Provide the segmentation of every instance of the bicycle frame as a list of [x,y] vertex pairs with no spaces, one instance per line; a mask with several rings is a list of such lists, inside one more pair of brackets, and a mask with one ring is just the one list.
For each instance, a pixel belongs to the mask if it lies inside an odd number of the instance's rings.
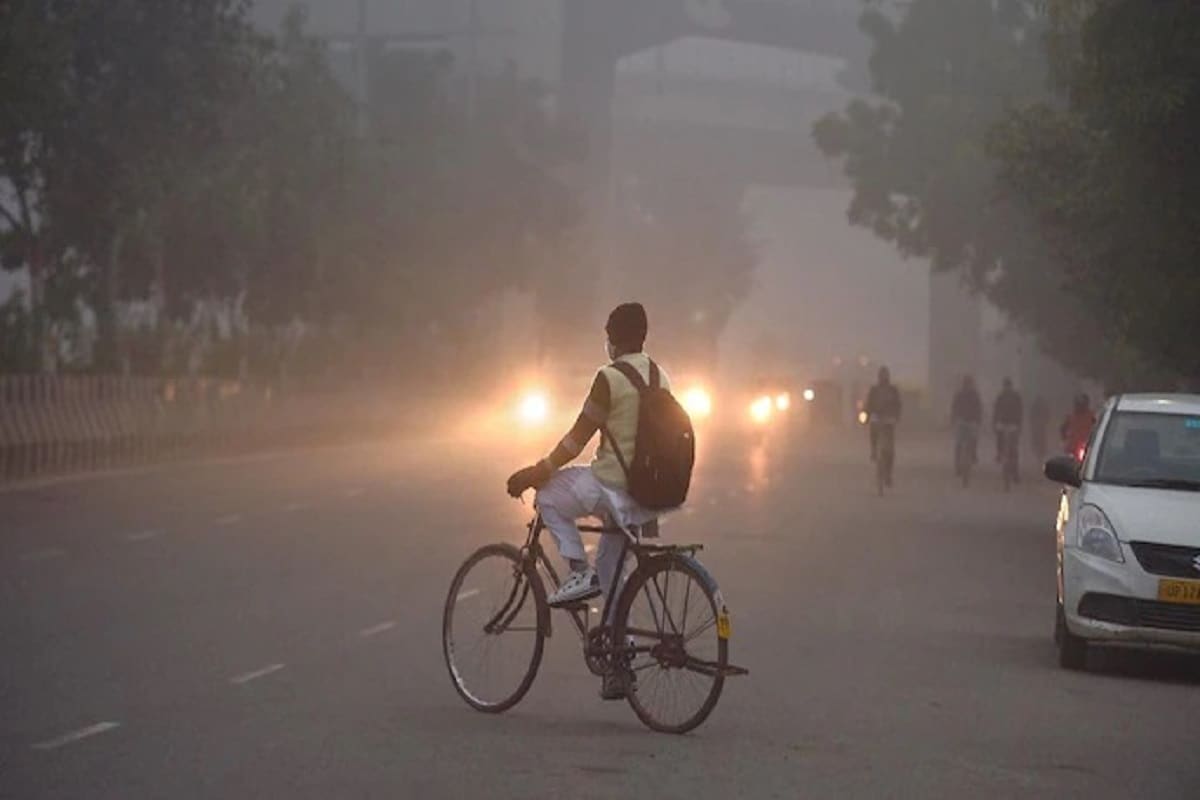
[[[627,529],[614,526],[581,525],[580,532],[623,536],[619,566],[606,593],[600,625],[590,626],[589,606],[583,601],[558,607],[568,613],[584,647],[584,658],[593,674],[604,674],[606,660],[634,653],[652,653],[663,643],[631,645],[601,639],[594,642],[592,635],[607,628],[611,614],[626,590],[622,585],[628,555],[632,552],[637,563],[634,572],[649,558],[680,557],[688,559],[690,568],[706,585],[716,604],[718,631],[723,620],[728,627],[728,611],[716,582],[704,567],[691,556],[704,547],[700,544],[645,544],[642,540],[643,526],[633,526]],[[539,564],[555,588],[560,585],[558,573],[540,543],[540,535],[546,526],[539,512],[528,524],[525,544],[520,548],[521,558],[509,595],[500,608],[484,626],[485,633],[494,634],[508,630],[529,598],[532,581],[521,576],[530,569],[536,572]],[[717,671],[726,676],[748,675],[748,669],[730,664],[701,661],[688,658],[686,668],[706,674]],[[537,627],[547,639],[551,636],[550,609],[543,601],[538,608]],[[653,639],[662,635],[662,630],[628,629],[631,634]]]
[[[622,544],[618,561],[619,567],[614,573],[612,583],[605,593],[605,601],[600,615],[601,625],[606,625],[619,597],[618,591],[624,574],[624,566],[631,551],[639,565],[643,557],[652,553],[682,552],[693,553],[703,545],[670,545],[658,546],[642,544],[639,526],[628,529],[615,526],[589,525],[579,525],[580,533],[596,533],[604,535],[622,535]],[[537,513],[528,525],[528,535],[522,550],[533,563],[539,565],[549,577],[554,588],[562,585],[559,576],[546,552],[540,545],[540,534],[546,527],[541,514]],[[573,604],[560,607],[569,615],[580,638],[586,642],[591,626],[587,607],[583,604]],[[552,632],[547,625],[546,636]]]

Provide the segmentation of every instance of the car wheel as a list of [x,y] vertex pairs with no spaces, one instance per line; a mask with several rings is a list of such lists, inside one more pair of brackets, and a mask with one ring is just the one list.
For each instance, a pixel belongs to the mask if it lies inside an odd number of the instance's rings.
[[1055,637],[1058,653],[1058,659],[1060,667],[1070,670],[1082,670],[1086,668],[1087,640],[1072,634],[1066,624],[1065,613],[1062,606],[1058,605],[1056,614]]

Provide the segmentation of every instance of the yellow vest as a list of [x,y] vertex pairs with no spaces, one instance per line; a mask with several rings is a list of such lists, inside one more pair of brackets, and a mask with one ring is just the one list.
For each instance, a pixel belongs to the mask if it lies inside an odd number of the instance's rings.
[[[638,417],[639,396],[636,387],[619,371],[611,366],[601,368],[609,388],[609,411],[606,424],[609,434],[614,438],[627,465],[631,463],[634,456]],[[627,485],[626,476],[606,437],[597,451],[591,467],[600,482],[611,488],[625,489]],[[634,353],[621,356],[618,360],[626,362],[633,366],[648,384],[650,359],[645,353]],[[659,366],[661,387],[671,390],[670,381],[665,371]]]

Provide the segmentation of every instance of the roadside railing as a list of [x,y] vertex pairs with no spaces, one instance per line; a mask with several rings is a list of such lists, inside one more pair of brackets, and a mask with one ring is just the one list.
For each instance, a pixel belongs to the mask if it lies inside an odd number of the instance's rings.
[[174,459],[254,451],[269,447],[313,443],[384,431],[393,423],[384,394],[377,390],[351,387],[282,390],[278,386],[230,380],[197,378],[141,378],[86,375],[0,375],[0,483],[39,476],[151,463]]

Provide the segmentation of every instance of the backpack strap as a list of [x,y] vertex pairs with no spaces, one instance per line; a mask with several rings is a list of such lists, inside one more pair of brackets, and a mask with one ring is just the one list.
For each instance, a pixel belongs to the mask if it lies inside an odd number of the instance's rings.
[[[651,387],[658,388],[661,381],[658,366],[650,360],[650,384],[648,385],[636,368],[627,362],[615,359],[610,365],[628,379],[640,396],[646,392]],[[630,471],[626,460],[615,438],[611,434],[606,425],[602,424],[599,429],[602,435],[609,443],[628,481]]]
[[[609,365],[627,378],[637,391],[639,395],[647,391],[649,387],[646,381],[635,367],[627,362],[619,360],[616,360]],[[657,367],[650,361],[650,367],[651,383],[657,385],[659,381]]]

